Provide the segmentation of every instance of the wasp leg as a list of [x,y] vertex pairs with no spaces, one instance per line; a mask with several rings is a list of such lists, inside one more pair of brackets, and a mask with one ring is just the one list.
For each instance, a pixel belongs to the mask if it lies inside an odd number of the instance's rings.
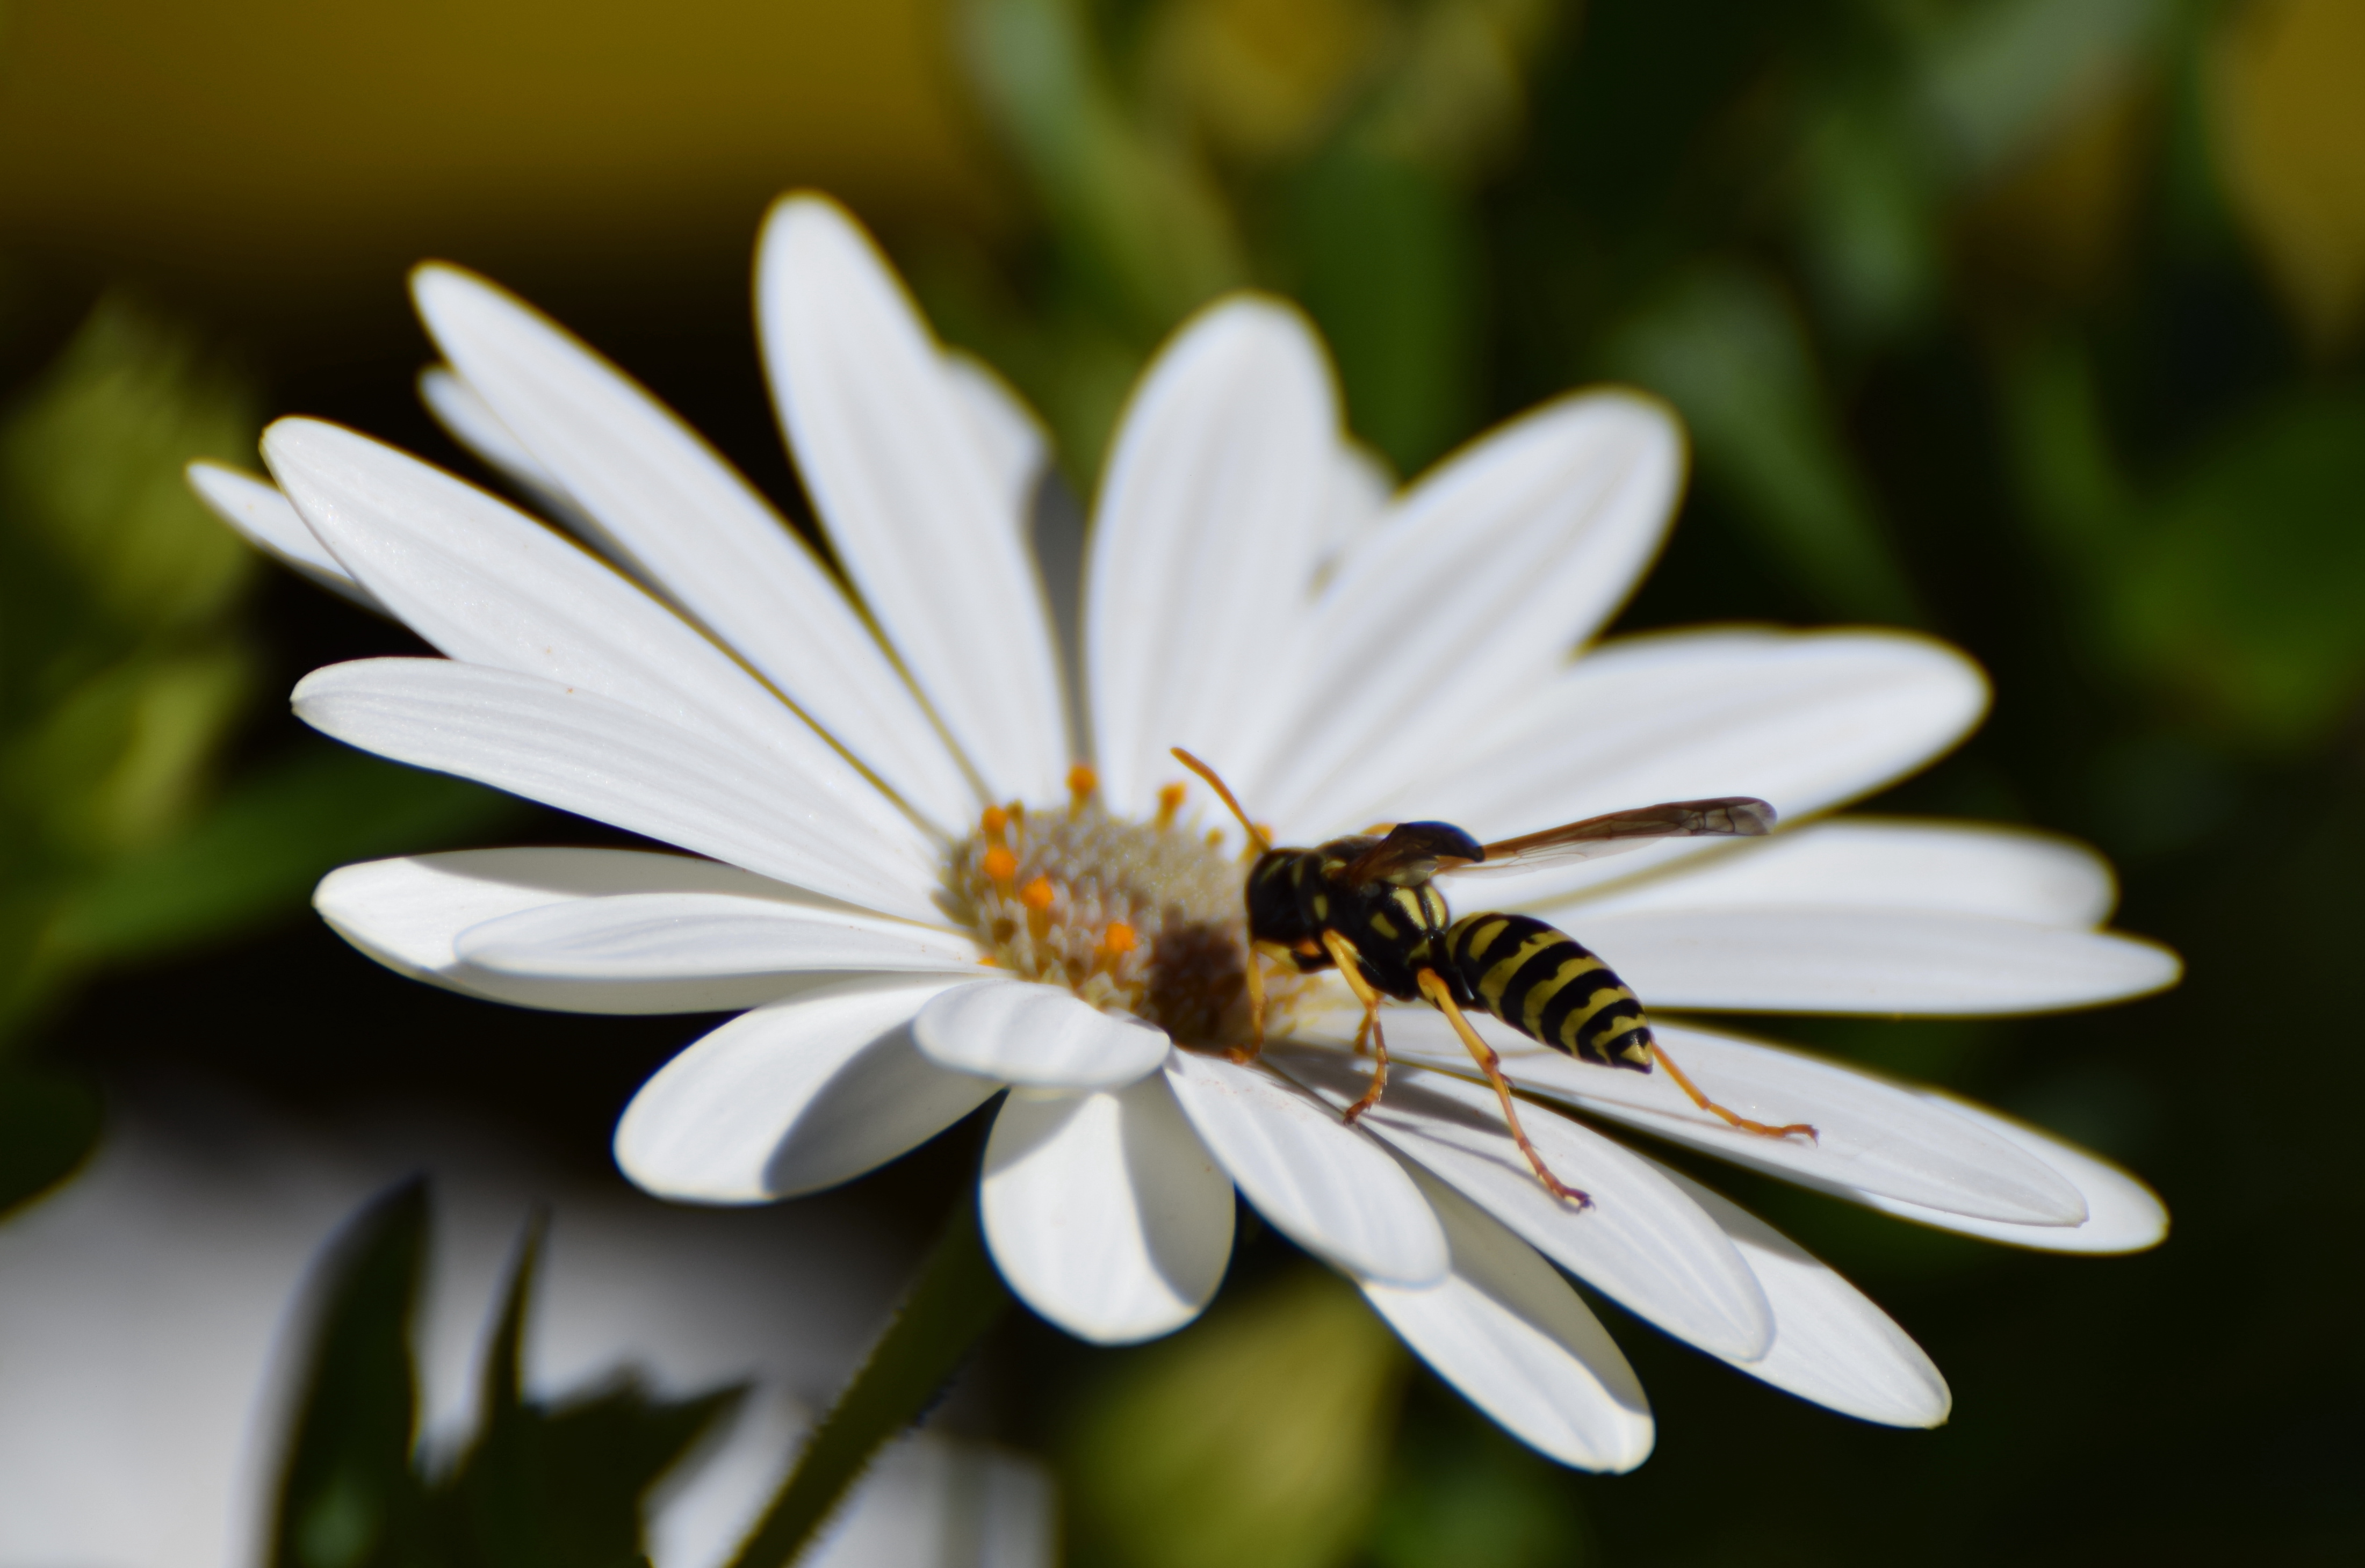
[[1524,1131],[1518,1115],[1508,1080],[1501,1073],[1498,1055],[1476,1034],[1437,971],[1424,968],[1417,975],[1420,993],[1444,1014],[1496,1092],[1511,1135],[1539,1180],[1555,1197],[1575,1202],[1580,1208],[1592,1205],[1588,1195],[1560,1182],[1549,1170]]
[[1257,946],[1250,942],[1246,951],[1245,983],[1250,1011],[1251,1038],[1248,1047],[1232,1047],[1226,1054],[1235,1063],[1244,1065],[1261,1055],[1265,1038],[1267,1000]]
[[1354,947],[1345,936],[1335,931],[1325,931],[1322,938],[1325,947],[1366,1011],[1356,1036],[1355,1047],[1359,1055],[1367,1036],[1373,1043],[1377,1056],[1374,1075],[1363,1096],[1344,1111],[1344,1118],[1350,1125],[1378,1103],[1384,1092],[1388,1070],[1388,1060],[1384,1036],[1377,1022],[1381,997],[1362,974]]
[[1663,1047],[1653,1040],[1651,1048],[1654,1061],[1665,1069],[1672,1080],[1699,1109],[1709,1112],[1738,1129],[1756,1136],[1777,1137],[1802,1135],[1811,1142],[1819,1142],[1817,1128],[1808,1124],[1772,1125],[1743,1117],[1709,1099],[1665,1053]]

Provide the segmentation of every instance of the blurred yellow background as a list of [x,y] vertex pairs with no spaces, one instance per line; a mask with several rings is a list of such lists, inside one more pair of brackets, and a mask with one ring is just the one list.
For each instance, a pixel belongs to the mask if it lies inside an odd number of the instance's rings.
[[2365,319],[2365,6],[2355,0],[2255,0],[2232,12],[2214,62],[2215,151],[2232,201],[2307,341],[2320,355],[2334,356],[2353,344]]
[[661,6],[620,0],[417,0],[398,6],[323,5],[315,0],[15,0],[0,20],[0,235],[45,254],[179,274],[243,291],[316,290],[432,252],[513,254],[588,247],[656,253],[746,246],[763,203],[792,184],[826,185],[869,212],[989,213],[994,184],[981,129],[964,116],[939,6],[931,0],[678,0]]

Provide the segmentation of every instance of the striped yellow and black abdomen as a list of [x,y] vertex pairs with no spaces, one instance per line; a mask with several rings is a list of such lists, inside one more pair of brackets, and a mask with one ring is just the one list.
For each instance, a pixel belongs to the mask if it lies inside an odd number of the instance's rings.
[[1638,998],[1598,958],[1568,935],[1538,920],[1517,914],[1485,913],[1466,916],[1453,924],[1443,937],[1443,950],[1474,1004],[1542,1044],[1589,1062],[1648,1071],[1652,1035]]

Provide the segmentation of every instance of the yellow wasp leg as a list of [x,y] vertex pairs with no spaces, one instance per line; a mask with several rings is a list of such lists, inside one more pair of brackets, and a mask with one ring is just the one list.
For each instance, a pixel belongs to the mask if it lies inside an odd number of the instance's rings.
[[1256,944],[1250,943],[1246,951],[1245,984],[1250,1010],[1251,1039],[1248,1047],[1234,1047],[1226,1054],[1236,1063],[1244,1065],[1259,1057],[1264,1045],[1267,999],[1261,974],[1261,958]]
[[1388,1070],[1388,1059],[1383,1034],[1377,1022],[1381,997],[1362,976],[1354,945],[1337,931],[1324,931],[1321,941],[1366,1012],[1356,1036],[1356,1048],[1359,1053],[1367,1035],[1374,1046],[1376,1059],[1374,1075],[1363,1096],[1344,1111],[1344,1119],[1351,1124],[1377,1103],[1384,1092]]
[[1811,1141],[1819,1141],[1816,1127],[1807,1124],[1771,1125],[1743,1117],[1711,1100],[1696,1086],[1654,1039],[1650,1048],[1655,1063],[1664,1068],[1672,1080],[1699,1109],[1709,1112],[1738,1129],[1754,1135],[1775,1137],[1802,1135]]
[[1249,1045],[1230,1047],[1226,1054],[1234,1063],[1244,1064],[1252,1061],[1260,1056],[1265,1043],[1268,997],[1259,959],[1268,953],[1286,958],[1287,950],[1276,945],[1251,943],[1247,946],[1244,982],[1250,1011],[1251,1036]]
[[1496,1092],[1511,1135],[1540,1181],[1555,1197],[1575,1202],[1581,1207],[1590,1206],[1591,1201],[1584,1192],[1564,1185],[1551,1172],[1524,1131],[1518,1115],[1508,1082],[1500,1070],[1498,1056],[1474,1031],[1436,970],[1424,969],[1418,972],[1418,982],[1421,994],[1445,1015]]

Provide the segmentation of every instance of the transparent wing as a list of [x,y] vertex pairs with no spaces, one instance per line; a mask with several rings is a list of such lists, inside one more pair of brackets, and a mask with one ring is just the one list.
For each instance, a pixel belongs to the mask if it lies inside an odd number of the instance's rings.
[[1461,861],[1440,857],[1437,874],[1464,876],[1524,870],[1624,853],[1666,838],[1699,836],[1763,836],[1770,831],[1777,814],[1770,804],[1755,798],[1733,797],[1673,802],[1614,812],[1484,846],[1483,860]]

